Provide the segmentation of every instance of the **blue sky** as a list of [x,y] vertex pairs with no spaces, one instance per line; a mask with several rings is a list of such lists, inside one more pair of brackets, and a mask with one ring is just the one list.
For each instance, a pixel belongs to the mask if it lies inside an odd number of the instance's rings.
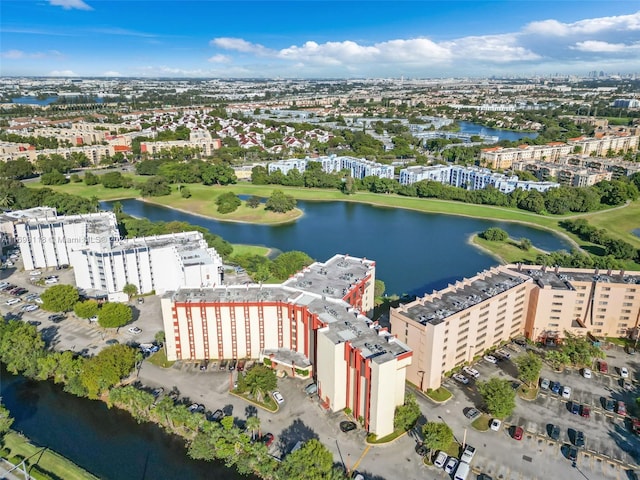
[[348,78],[401,77],[425,78],[459,76],[579,74],[603,70],[609,73],[640,73],[640,3],[629,0],[560,0],[552,2],[519,0],[415,1],[232,1],[180,1],[158,0],[135,1],[79,0],[2,0],[0,7],[0,75],[79,76]]

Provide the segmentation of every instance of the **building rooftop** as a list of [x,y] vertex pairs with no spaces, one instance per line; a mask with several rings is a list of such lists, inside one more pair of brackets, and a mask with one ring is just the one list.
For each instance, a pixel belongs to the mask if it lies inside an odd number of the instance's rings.
[[343,299],[350,289],[359,281],[371,274],[371,269],[375,267],[375,261],[342,255],[336,255],[323,263],[317,262],[299,272],[282,285],[303,290],[323,296]]
[[582,282],[619,283],[634,284],[640,284],[640,274],[636,271],[629,275],[622,270],[617,271],[596,269],[573,269],[565,268],[517,266],[509,266],[512,271],[530,276],[540,288],[549,287],[553,289],[564,290],[575,290],[572,284],[573,281]]
[[377,363],[383,363],[409,351],[409,347],[396,339],[385,329],[362,314],[343,299],[356,282],[363,279],[375,265],[375,262],[346,255],[336,255],[324,263],[314,263],[281,285],[266,285],[252,284],[196,289],[181,289],[175,292],[169,292],[164,296],[178,303],[221,302],[281,302],[295,304],[307,307],[310,312],[315,314],[326,326],[318,331],[336,344],[349,341],[356,348],[362,352],[363,357],[372,359]]
[[428,323],[435,324],[441,323],[448,317],[472,306],[483,302],[493,297],[518,286],[525,282],[526,278],[513,271],[513,273],[495,269],[470,279],[463,281],[431,295],[426,296],[399,308],[402,313],[412,319],[424,325]]

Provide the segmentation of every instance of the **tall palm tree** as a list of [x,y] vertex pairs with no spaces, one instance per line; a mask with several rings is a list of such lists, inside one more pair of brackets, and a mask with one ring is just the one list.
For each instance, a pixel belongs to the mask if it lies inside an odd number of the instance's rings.
[[255,431],[258,430],[259,435],[258,439],[261,435],[260,434],[260,427],[261,423],[259,418],[257,416],[253,415],[253,416],[248,417],[246,423],[246,428],[251,431],[251,436],[252,440],[255,439]]

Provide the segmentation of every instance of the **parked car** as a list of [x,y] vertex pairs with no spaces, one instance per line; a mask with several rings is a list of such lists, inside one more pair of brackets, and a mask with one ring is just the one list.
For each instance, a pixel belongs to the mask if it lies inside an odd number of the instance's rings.
[[608,365],[606,362],[602,361],[600,361],[599,364],[599,369],[600,373],[605,374],[609,373],[608,372]]
[[220,409],[218,409],[212,413],[210,417],[210,420],[213,421],[220,421],[225,416],[223,411]]
[[307,395],[311,395],[317,392],[318,388],[317,389],[317,384],[313,383],[311,383],[305,387],[305,392]]
[[577,447],[584,447],[585,443],[585,437],[583,432],[581,431],[577,431],[575,432],[574,441],[574,445]]
[[496,351],[494,355],[502,358],[506,360],[509,360],[511,356],[511,354],[505,350],[503,349]]
[[28,274],[32,277],[40,276],[43,273],[39,270],[34,270],[32,271]]
[[615,402],[612,398],[608,398],[603,401],[605,410],[610,411],[614,411],[616,406]]
[[43,282],[47,285],[56,284],[58,283],[58,279],[56,278],[50,278],[52,279],[47,279]]
[[345,433],[356,429],[357,427],[356,423],[351,421],[341,421],[339,425],[340,426],[340,430]]
[[557,382],[551,382],[550,387],[551,391],[556,394],[559,394],[561,389],[561,385]]
[[477,378],[480,376],[480,373],[475,369],[471,367],[467,366],[465,366],[464,368],[463,366],[463,371],[466,375],[470,377]]
[[571,402],[570,406],[570,410],[572,414],[579,414],[580,410],[580,406],[579,404],[575,402]]
[[560,432],[560,427],[556,425],[550,424],[548,427],[548,432],[550,437],[554,440],[559,440]]
[[246,360],[239,360],[237,365],[236,368],[239,372],[242,372],[244,370],[246,362]]
[[469,379],[467,378],[463,375],[459,373],[457,373],[452,376],[452,378],[455,380],[465,385],[469,383]]
[[565,386],[562,391],[562,397],[566,399],[569,399],[571,396],[571,391],[572,393],[571,387]]
[[546,378],[542,378],[544,379],[541,379],[540,386],[541,389],[545,390],[549,389],[550,384],[550,380]]
[[98,316],[93,316],[89,318],[89,322],[92,323],[98,322]]
[[40,307],[36,305],[30,304],[23,306],[23,311],[26,312],[32,312],[38,310]]
[[275,400],[278,404],[280,404],[284,403],[284,399],[282,395],[278,391],[274,391],[273,394],[273,396]]
[[634,389],[634,387],[632,383],[625,379],[622,380],[622,385],[623,389],[629,391],[633,391]]
[[235,370],[237,364],[237,360],[235,359],[233,359],[229,364],[229,368],[228,366],[229,371],[231,371]]
[[475,447],[471,446],[472,445],[467,444],[461,456],[460,461],[464,463],[470,464],[473,459],[474,456],[476,451]]
[[140,328],[133,326],[128,328],[128,332],[132,334],[137,335],[143,332],[142,331]]
[[464,414],[468,419],[473,420],[481,416],[481,412],[477,410],[478,409],[472,407],[467,410]]
[[54,323],[57,323],[62,320],[66,318],[64,314],[53,314],[48,316],[48,320]]
[[11,306],[21,302],[21,299],[17,298],[12,298],[14,299],[10,299],[5,302],[6,305]]
[[522,440],[523,434],[523,428],[519,426],[516,426],[513,431],[513,435],[512,436],[514,440],[518,440],[518,441]]
[[454,458],[455,457],[450,457],[445,466],[444,469],[446,473],[452,475],[455,470],[458,464],[458,459]]
[[640,435],[640,420],[636,418],[633,418],[631,421],[631,428],[632,432],[636,434],[636,435]]
[[497,363],[497,359],[495,356],[491,355],[486,355],[482,358],[484,358],[484,360],[490,363],[495,364]]
[[568,450],[567,457],[570,461],[575,462],[577,458],[578,452],[577,448],[573,447],[570,447]]
[[144,304],[145,301],[143,297],[138,297],[137,299],[137,303],[140,304]]
[[585,418],[590,418],[590,407],[586,405],[582,405],[580,408],[580,415]]
[[587,368],[584,368],[583,371],[583,377],[587,379],[591,379],[592,377],[592,373],[591,369]]
[[498,419],[493,419],[491,422],[490,426],[491,430],[495,431],[499,431],[499,430],[501,426],[501,421]]
[[625,367],[621,367],[620,370],[620,376],[623,378],[627,378],[629,377],[629,373],[627,368]]
[[266,434],[262,436],[261,440],[265,445],[266,447],[270,447],[273,443],[275,438],[273,434],[271,433],[266,433]]
[[627,346],[625,350],[626,350],[626,353],[630,355],[634,355],[636,352],[635,348],[628,346]]
[[616,411],[619,415],[626,416],[627,412],[625,403],[623,401],[619,401],[617,402]]
[[433,464],[437,467],[439,468],[443,468],[446,463],[448,459],[448,455],[443,451],[439,451]]

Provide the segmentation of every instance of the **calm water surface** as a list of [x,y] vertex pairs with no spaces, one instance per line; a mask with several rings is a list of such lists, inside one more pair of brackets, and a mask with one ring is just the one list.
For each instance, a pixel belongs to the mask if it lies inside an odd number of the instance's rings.
[[[385,282],[387,293],[422,294],[447,285],[452,280],[470,276],[497,263],[493,258],[468,243],[469,236],[493,226],[503,228],[514,238],[528,237],[536,247],[546,250],[570,249],[570,243],[551,232],[513,223],[438,214],[429,214],[395,208],[384,208],[350,202],[319,202],[299,201],[297,206],[304,211],[304,216],[295,222],[284,225],[272,226],[222,222],[150,204],[134,199],[120,201],[124,212],[137,217],[145,217],[153,221],[183,221],[202,226],[232,243],[263,245],[284,251],[297,250],[304,251],[316,260],[324,261],[338,252],[376,260],[376,277]],[[114,202],[101,202],[102,208],[111,209]]]
[[12,428],[23,433],[37,445],[53,449],[100,478],[110,480],[178,479],[251,480],[255,477],[244,477],[220,464],[191,460],[187,457],[183,440],[166,434],[157,426],[150,424],[137,424],[128,413],[116,408],[108,409],[103,402],[79,398],[63,392],[61,388],[51,382],[38,382],[7,374],[3,366],[2,371],[2,401],[10,411],[15,420]]
[[501,140],[515,141],[525,137],[536,138],[539,134],[531,132],[525,132],[510,130],[496,129],[487,127],[470,122],[460,121],[458,123],[460,127],[460,133],[475,134],[479,134],[493,136],[497,136]]

